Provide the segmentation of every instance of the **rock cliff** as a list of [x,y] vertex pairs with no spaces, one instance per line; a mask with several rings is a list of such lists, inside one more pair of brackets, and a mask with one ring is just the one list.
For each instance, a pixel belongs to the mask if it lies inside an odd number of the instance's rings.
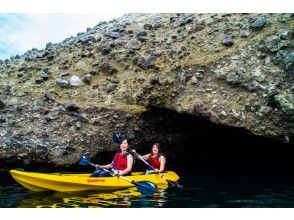
[[[294,14],[127,14],[120,18],[107,22],[101,22],[74,37],[70,37],[59,43],[48,43],[45,49],[39,50],[34,48],[22,55],[18,55],[6,60],[0,60],[0,162],[7,164],[19,163],[28,164],[49,164],[55,166],[69,166],[76,163],[83,153],[88,153],[92,156],[98,155],[102,152],[113,152],[116,148],[110,137],[114,131],[136,135],[136,144],[157,137],[167,145],[185,136],[178,127],[173,130],[172,120],[151,117],[148,113],[151,108],[165,109],[180,114],[188,114],[214,123],[245,129],[253,134],[293,142],[294,126],[294,30]],[[165,135],[156,131],[156,123],[167,124]]]

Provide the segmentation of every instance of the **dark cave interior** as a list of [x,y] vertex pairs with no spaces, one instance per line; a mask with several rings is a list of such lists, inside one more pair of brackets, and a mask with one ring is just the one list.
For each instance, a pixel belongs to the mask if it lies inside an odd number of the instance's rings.
[[[195,172],[206,172],[211,171],[215,173],[244,173],[260,175],[264,174],[269,175],[273,174],[292,175],[293,167],[294,146],[290,138],[290,143],[284,143],[280,140],[257,136],[252,134],[244,128],[236,128],[222,125],[218,125],[202,118],[187,114],[180,114],[170,110],[159,108],[151,108],[144,116],[147,123],[144,130],[155,131],[153,135],[153,139],[144,143],[144,146],[152,146],[153,142],[157,141],[161,142],[163,151],[166,152],[168,163],[167,168],[171,168],[177,170],[189,170]],[[145,148],[141,150],[145,153],[147,153]],[[167,140],[172,140],[169,144]]]

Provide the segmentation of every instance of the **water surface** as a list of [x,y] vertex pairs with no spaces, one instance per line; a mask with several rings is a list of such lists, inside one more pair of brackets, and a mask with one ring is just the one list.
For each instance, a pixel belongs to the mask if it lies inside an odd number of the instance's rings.
[[205,207],[294,207],[294,182],[292,178],[267,175],[218,175],[215,173],[195,172],[192,176],[191,172],[182,172],[178,174],[182,177],[180,182],[183,188],[173,188],[161,189],[152,196],[143,196],[134,189],[121,190],[117,191],[97,192],[64,193],[54,192],[50,192],[34,193],[24,188],[12,180],[5,180],[0,181],[0,207],[190,207],[192,208]]

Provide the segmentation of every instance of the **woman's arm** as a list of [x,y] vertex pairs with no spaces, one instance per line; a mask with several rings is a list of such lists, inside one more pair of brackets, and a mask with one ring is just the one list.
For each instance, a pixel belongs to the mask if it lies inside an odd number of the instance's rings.
[[160,162],[160,168],[158,172],[160,173],[164,171],[166,162],[166,160],[164,156],[160,156],[159,160]]
[[135,154],[136,154],[142,158],[142,159],[147,160],[149,158],[150,154],[143,155],[143,156],[138,153],[134,150],[131,151]]
[[150,154],[145,154],[147,155],[140,156],[145,160],[147,160],[149,158]]
[[100,169],[98,168],[103,169],[110,169],[112,166],[112,164],[103,165],[99,165],[97,164],[95,165],[96,169]]
[[129,173],[130,172],[131,172],[133,164],[133,156],[132,155],[128,155],[127,158],[127,168],[124,170],[120,172],[119,171],[119,175],[124,175]]

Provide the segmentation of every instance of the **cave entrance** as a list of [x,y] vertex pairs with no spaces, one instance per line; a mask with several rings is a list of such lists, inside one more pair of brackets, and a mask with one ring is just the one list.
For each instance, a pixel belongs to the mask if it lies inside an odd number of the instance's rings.
[[177,113],[168,109],[151,107],[150,110],[143,114],[143,118],[146,123],[142,125],[142,130],[136,139],[145,139],[144,143],[138,144],[143,147],[139,150],[148,152],[152,143],[156,141],[161,143],[163,150],[167,155],[169,167],[177,170],[184,169],[190,171],[203,171],[243,173],[258,174],[281,174],[292,175],[293,171],[293,164],[294,151],[293,144],[286,144],[281,141],[264,137],[254,135],[242,128],[236,128],[222,125],[218,125],[202,118],[187,114]]

